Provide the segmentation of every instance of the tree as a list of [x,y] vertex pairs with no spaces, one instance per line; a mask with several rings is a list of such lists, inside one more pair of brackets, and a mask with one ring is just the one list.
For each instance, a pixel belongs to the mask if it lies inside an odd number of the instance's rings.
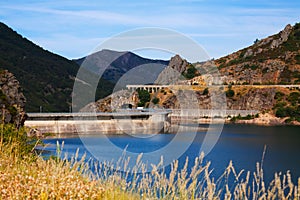
[[229,97],[230,98],[234,96],[235,94],[234,90],[230,89],[226,91],[226,97]]
[[192,65],[191,65],[187,68],[187,72],[183,75],[188,79],[191,79],[195,77],[196,75],[197,69]]
[[139,89],[138,92],[138,94],[140,102],[139,101],[138,106],[145,106],[146,103],[150,101],[150,95],[148,91],[143,89]]
[[159,98],[155,97],[152,99],[152,103],[154,104],[158,104],[159,102]]

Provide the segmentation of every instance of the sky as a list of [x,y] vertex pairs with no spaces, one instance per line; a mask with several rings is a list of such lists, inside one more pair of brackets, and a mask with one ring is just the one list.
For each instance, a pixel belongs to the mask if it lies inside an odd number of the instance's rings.
[[[91,0],[87,1],[73,0],[1,0],[0,5],[0,21],[6,24],[22,35],[45,49],[70,59],[80,58],[86,56],[106,40],[125,31],[147,27],[166,28],[183,34],[195,41],[204,48],[210,58],[218,58],[253,44],[254,39],[261,39],[279,32],[288,24],[294,24],[300,21],[300,0],[294,0],[181,0],[126,0]],[[138,53],[145,57],[160,59],[169,59],[170,54],[154,51],[142,51]]]

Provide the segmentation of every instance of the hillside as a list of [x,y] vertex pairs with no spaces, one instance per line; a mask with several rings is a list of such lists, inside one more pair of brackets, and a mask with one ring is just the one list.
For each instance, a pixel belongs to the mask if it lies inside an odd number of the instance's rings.
[[[147,65],[147,68],[163,68],[168,65],[168,61],[158,60],[154,60],[141,57],[131,52],[119,52],[105,49],[100,51],[83,58],[75,60],[74,61],[80,65],[87,59],[88,61],[92,61],[93,65],[89,66],[86,66],[88,69],[96,73],[103,72],[102,77],[106,80],[115,83],[127,72],[136,67],[144,65]],[[156,76],[158,77],[159,71]],[[154,72],[158,70],[153,70]]]
[[[0,69],[6,69],[13,73],[19,81],[21,88],[23,88],[25,96],[27,100],[26,109],[27,112],[39,112],[41,107],[44,112],[58,112],[69,111],[69,107],[71,104],[71,96],[73,85],[79,66],[74,62],[52,53],[43,49],[20,35],[4,24],[0,22]],[[102,89],[107,88],[107,93],[104,89],[98,97],[100,98],[106,96],[112,86],[109,82],[106,81],[99,84]]]
[[279,33],[260,40],[256,40],[252,46],[248,47],[224,57],[215,60],[215,63],[218,67],[223,77],[225,83],[242,84],[300,84],[300,23],[298,23],[294,26],[288,25]]

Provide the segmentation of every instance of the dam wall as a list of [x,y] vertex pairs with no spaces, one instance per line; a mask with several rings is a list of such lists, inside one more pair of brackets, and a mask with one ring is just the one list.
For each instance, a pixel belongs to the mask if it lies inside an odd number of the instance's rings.
[[126,133],[131,134],[156,133],[162,133],[166,129],[164,121],[159,122],[144,120],[84,120],[49,120],[45,121],[44,119],[40,121],[25,121],[25,126],[36,129],[42,133],[71,133],[86,134],[91,133],[114,134],[122,134]]
[[74,113],[76,114],[68,113],[28,113],[28,120],[25,121],[25,126],[30,128],[36,130],[41,133],[54,133],[58,134],[63,133],[68,133],[87,134],[91,133],[110,134],[138,134],[161,133],[167,131],[170,124],[167,119],[168,112],[125,112],[123,113]]

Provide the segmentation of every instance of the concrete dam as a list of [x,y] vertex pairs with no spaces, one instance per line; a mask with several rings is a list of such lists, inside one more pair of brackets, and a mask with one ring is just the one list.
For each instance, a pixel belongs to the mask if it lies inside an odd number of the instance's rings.
[[91,133],[114,134],[121,134],[126,133],[130,134],[141,133],[157,133],[166,132],[170,123],[168,123],[168,116],[169,112],[166,111],[162,112],[153,112],[131,111],[126,111],[112,113],[27,113],[28,118],[25,122],[25,126],[30,128],[35,129],[42,133],[70,133],[87,134]]
[[28,118],[25,122],[25,126],[35,129],[42,133],[54,133],[58,134],[63,133],[70,133],[87,134],[91,133],[112,134],[136,134],[163,133],[168,132],[181,123],[211,123],[210,119],[215,118],[223,119],[229,116],[231,117],[240,115],[241,116],[254,115],[260,112],[253,110],[199,110],[195,109],[177,110],[136,110],[122,110],[118,112],[108,113],[31,113],[27,113]]

